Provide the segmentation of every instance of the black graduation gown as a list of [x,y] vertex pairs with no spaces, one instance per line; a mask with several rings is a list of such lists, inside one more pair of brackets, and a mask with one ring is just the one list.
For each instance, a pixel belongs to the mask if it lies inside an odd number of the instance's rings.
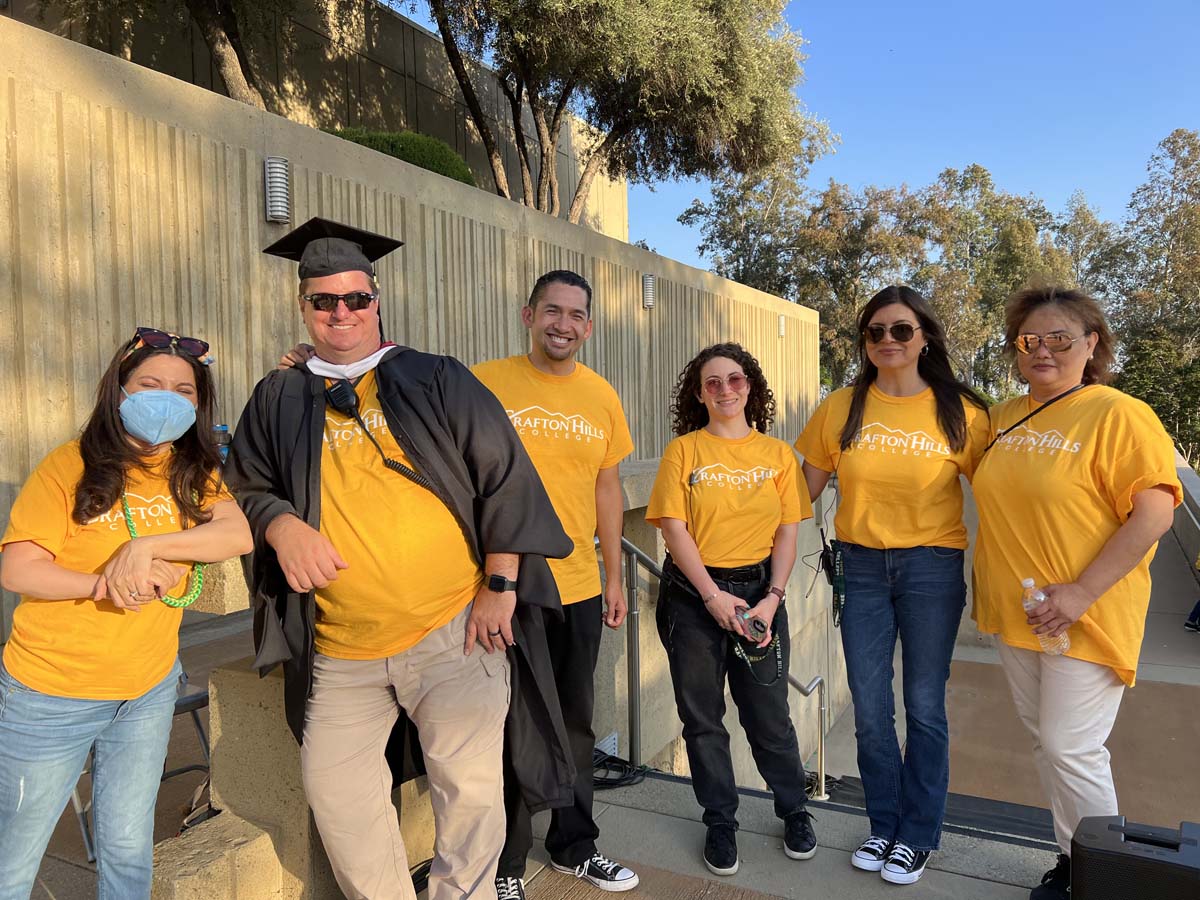
[[[517,645],[509,650],[512,698],[505,730],[526,802],[533,811],[571,804],[575,776],[547,649],[542,608],[561,612],[561,603],[546,557],[563,558],[573,550],[538,476],[498,400],[457,360],[397,346],[380,361],[375,374],[382,410],[393,437],[457,519],[481,563],[487,553],[522,554],[513,630]],[[320,467],[325,414],[325,380],[302,367],[272,372],[258,383],[238,423],[223,473],[251,525],[255,550],[242,559],[254,608],[255,665],[262,675],[281,663],[284,667],[286,720],[298,741],[302,741],[305,704],[311,691],[316,607],[314,593],[292,592],[265,537],[267,526],[278,514],[293,513],[316,529],[320,521]],[[387,750],[396,784],[424,772],[414,725],[401,714]]]

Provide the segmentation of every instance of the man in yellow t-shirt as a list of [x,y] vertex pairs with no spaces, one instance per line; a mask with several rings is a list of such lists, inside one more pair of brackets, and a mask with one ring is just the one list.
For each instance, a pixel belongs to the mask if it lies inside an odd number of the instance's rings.
[[[416,900],[385,761],[387,746],[410,748],[411,739],[391,740],[397,722],[415,724],[431,790],[438,845],[427,888],[430,900],[470,897],[494,900],[495,863],[503,840],[502,757],[506,725],[526,767],[516,774],[531,802],[554,806],[569,802],[575,774],[566,761],[566,741],[540,645],[523,624],[542,614],[530,604],[560,608],[546,556],[565,556],[571,549],[533,467],[496,399],[456,360],[383,343],[373,262],[401,243],[323,219],[312,219],[265,251],[300,262],[299,307],[317,356],[291,369],[273,372],[257,385],[233,440],[226,475],[252,526],[256,550],[247,567],[256,610],[257,667],[284,664],[287,721],[300,742],[305,790],[338,884],[347,896]],[[519,673],[510,705],[510,666]]]
[[[594,673],[604,624],[618,629],[627,614],[620,578],[623,502],[617,464],[634,449],[619,397],[606,380],[574,358],[592,332],[592,289],[586,280],[572,271],[555,270],[537,279],[521,318],[530,335],[530,353],[478,364],[472,372],[498,397],[539,473],[574,548],[568,558],[549,561],[563,603],[563,617],[546,615],[546,630],[559,698],[577,771],[573,805],[554,810],[545,843],[553,866],[611,892],[636,888],[639,876],[599,853],[594,842],[600,833],[592,814]],[[497,871],[496,886],[499,897],[524,900],[523,878],[533,839],[529,811],[516,791],[506,789],[507,834]],[[607,578],[602,594],[595,547],[598,536]]]

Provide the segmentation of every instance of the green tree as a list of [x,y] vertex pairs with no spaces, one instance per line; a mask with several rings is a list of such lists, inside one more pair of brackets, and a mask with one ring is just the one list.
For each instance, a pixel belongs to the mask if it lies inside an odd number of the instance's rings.
[[1167,323],[1160,322],[1147,325],[1124,341],[1122,369],[1114,386],[1150,404],[1190,464],[1200,463],[1200,360],[1181,345],[1173,328]]
[[[782,0],[506,0],[428,0],[450,62],[490,162],[498,194],[512,197],[497,138],[481,104],[481,62],[494,68],[510,106],[522,180],[521,201],[547,212],[558,212],[557,145],[566,113],[576,113],[594,133],[566,218],[578,222],[595,176],[602,171],[636,180],[754,171],[807,152],[809,142],[823,140],[825,128],[804,113],[794,92],[802,76],[801,38],[786,27]],[[522,113],[528,105],[536,134],[527,136]],[[533,177],[534,155],[538,160],[536,186]]]

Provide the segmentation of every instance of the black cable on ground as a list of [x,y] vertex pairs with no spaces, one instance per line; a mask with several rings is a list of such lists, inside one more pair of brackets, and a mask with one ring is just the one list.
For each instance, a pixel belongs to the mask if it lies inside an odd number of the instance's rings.
[[[806,794],[810,799],[817,794],[817,780],[818,776],[816,772],[811,770],[806,772]],[[828,796],[833,794],[834,790],[841,784],[840,779],[830,775],[826,775],[823,793]]]
[[634,766],[628,761],[596,749],[593,753],[593,782],[594,790],[603,790],[629,786],[642,782],[651,769],[647,766]]

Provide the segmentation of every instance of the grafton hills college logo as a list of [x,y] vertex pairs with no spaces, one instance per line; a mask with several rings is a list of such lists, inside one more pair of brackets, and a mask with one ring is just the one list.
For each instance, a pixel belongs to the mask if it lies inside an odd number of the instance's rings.
[[949,456],[951,452],[949,446],[939,439],[922,430],[910,432],[891,428],[878,422],[863,425],[854,446],[855,449],[883,454],[919,457]]
[[553,440],[570,440],[589,443],[593,440],[604,440],[606,436],[603,430],[595,426],[580,414],[567,415],[535,405],[517,411],[505,410],[514,428],[521,437],[532,437]]
[[997,448],[1010,452],[1021,452],[1056,455],[1060,452],[1078,454],[1081,449],[1081,442],[1069,440],[1064,434],[1056,429],[1040,432],[1023,424],[997,440]]
[[[177,511],[172,498],[167,494],[158,494],[146,497],[127,490],[126,497],[135,526],[139,534],[144,534],[151,528],[177,524]],[[87,524],[107,525],[110,530],[126,530],[124,515],[120,502],[115,507],[106,513],[91,520]]]
[[689,485],[721,488],[741,491],[758,487],[775,476],[778,471],[772,468],[760,466],[749,469],[733,469],[721,463],[715,463],[692,470],[689,480]]
[[[327,410],[325,428],[323,438],[332,451],[336,451],[354,444],[362,444],[367,440],[357,422],[352,417],[343,417]],[[361,411],[361,416],[371,434],[377,436],[391,434],[385,418],[380,408],[367,408]]]

